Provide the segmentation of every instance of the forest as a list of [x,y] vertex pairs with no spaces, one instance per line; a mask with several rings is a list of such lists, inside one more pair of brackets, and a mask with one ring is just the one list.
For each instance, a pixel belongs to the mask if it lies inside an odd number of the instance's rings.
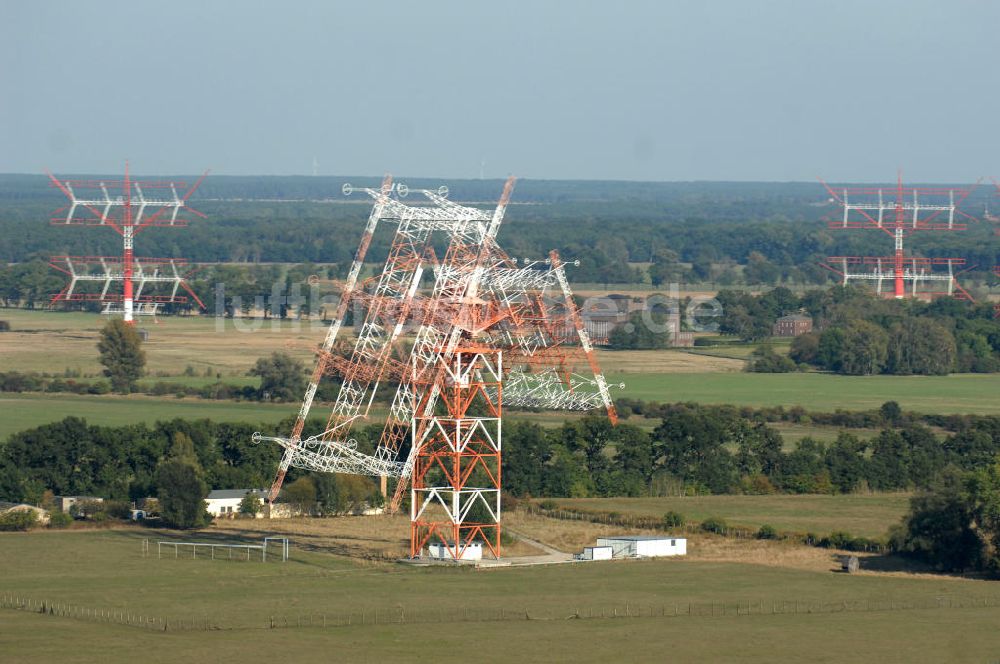
[[[543,258],[554,247],[568,260],[579,260],[570,277],[577,283],[629,284],[702,283],[765,285],[826,284],[834,275],[818,265],[829,255],[869,255],[875,245],[890,254],[892,239],[878,231],[847,232],[828,228],[826,220],[837,213],[820,183],[658,183],[547,181],[518,182],[499,240],[513,257]],[[137,242],[137,255],[184,257],[192,263],[260,264],[265,263],[318,264],[336,273],[354,254],[371,200],[360,192],[345,198],[340,187],[348,179],[356,186],[378,184],[370,178],[290,177],[216,177],[207,178],[189,202],[207,218],[195,218],[187,228],[155,228],[144,230]],[[0,263],[14,264],[0,271],[0,296],[8,305],[38,300],[40,289],[50,294],[62,278],[52,271],[53,283],[44,283],[44,263],[50,255],[112,255],[120,253],[120,239],[113,232],[48,223],[65,199],[40,176],[1,175],[0,180]],[[991,223],[972,223],[966,232],[918,234],[907,247],[916,255],[962,257],[968,262],[968,281],[988,281],[998,256]],[[502,188],[501,181],[449,181],[451,199],[489,206]],[[981,186],[965,203],[968,213],[979,217],[994,199],[992,190]],[[371,262],[384,260],[388,247],[388,233],[377,234],[368,255]],[[438,186],[440,182],[410,180],[409,187]]]
[[[513,418],[504,431],[503,471],[506,491],[516,497],[590,497],[725,494],[812,493],[850,493],[860,490],[892,491],[926,488],[945,467],[971,472],[992,465],[1000,452],[1000,418],[988,416],[928,417],[903,412],[895,402],[887,402],[879,411],[829,414],[688,404],[655,404],[621,403],[623,414],[640,413],[659,421],[652,431],[626,422],[615,427],[599,415],[548,428]],[[0,449],[0,500],[37,502],[46,490],[61,494],[101,495],[116,500],[136,500],[152,495],[155,467],[166,458],[179,435],[190,441],[208,487],[217,489],[267,486],[281,452],[276,446],[251,444],[253,431],[287,431],[292,420],[268,426],[180,420],[119,427],[94,426],[77,417],[69,418],[12,435]],[[789,450],[771,423],[777,418],[793,421],[835,422],[846,429],[828,445],[805,437]],[[378,441],[382,427],[375,425],[357,430],[358,448],[370,451]],[[849,432],[851,427],[879,428],[879,433],[868,440]],[[929,427],[934,426],[947,432],[942,438]],[[293,469],[291,480],[308,474]]]

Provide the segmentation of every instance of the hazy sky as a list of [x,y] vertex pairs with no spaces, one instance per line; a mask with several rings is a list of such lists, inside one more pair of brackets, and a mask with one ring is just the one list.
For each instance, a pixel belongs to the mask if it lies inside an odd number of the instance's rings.
[[1000,2],[989,0],[886,0],[578,1],[419,2],[87,1],[0,0],[0,172],[118,172],[126,158],[142,173],[309,174],[316,158],[320,174],[381,174],[446,177],[502,177],[667,180],[891,180],[899,167],[910,181],[964,181],[1000,174]]

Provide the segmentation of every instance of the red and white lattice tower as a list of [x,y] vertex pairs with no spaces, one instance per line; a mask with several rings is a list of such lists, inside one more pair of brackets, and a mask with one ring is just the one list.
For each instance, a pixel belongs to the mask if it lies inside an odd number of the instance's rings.
[[[69,285],[52,298],[52,302],[100,302],[105,314],[122,314],[126,323],[134,325],[134,315],[155,315],[162,304],[183,304],[188,302],[188,297],[179,293],[182,289],[203,309],[203,304],[186,282],[190,270],[186,260],[177,258],[143,258],[134,255],[134,239],[141,231],[154,226],[184,227],[189,222],[181,214],[186,211],[201,217],[205,216],[187,205],[187,201],[204,179],[205,174],[181,196],[177,191],[186,187],[183,182],[138,181],[131,178],[126,162],[124,179],[120,181],[78,180],[60,180],[49,174],[53,186],[61,190],[69,200],[69,205],[57,210],[50,221],[54,225],[107,226],[122,236],[122,256],[52,256],[49,265],[70,277]],[[122,283],[120,291],[115,292],[113,284]],[[166,191],[168,196],[157,196]]]
[[[495,241],[515,182],[507,181],[498,206],[492,211],[458,205],[445,198],[446,190],[421,190],[428,203],[408,206],[401,201],[409,192],[386,176],[380,189],[365,189],[375,202],[339,304],[337,314],[319,350],[318,361],[290,437],[253,437],[278,443],[285,451],[268,499],[276,499],[289,468],[368,475],[398,480],[389,510],[397,510],[409,485],[411,503],[411,556],[418,557],[426,544],[444,547],[458,560],[472,541],[481,538],[490,554],[500,556],[502,410],[504,406],[606,411],[612,421],[618,421],[608,388],[569,288],[564,265],[554,251],[546,260],[520,262],[508,256]],[[367,419],[382,384],[393,387],[390,409],[380,440],[371,453],[361,451],[350,433],[355,423]],[[301,438],[319,383],[326,374],[338,377],[342,383],[323,433]],[[380,223],[395,226],[384,270],[365,282],[358,279],[367,250]],[[336,342],[350,306],[363,311],[354,342]],[[421,288],[424,276],[434,275],[431,289]],[[433,246],[447,246],[440,258]]]
[[[873,187],[854,187],[834,188],[823,183],[830,195],[843,209],[842,219],[829,223],[830,229],[877,229],[894,239],[894,252],[887,256],[845,256],[829,257],[823,266],[840,276],[844,285],[856,280],[874,282],[876,292],[900,299],[907,297],[931,297],[945,295],[972,300],[968,292],[960,286],[956,278],[963,270],[955,271],[966,264],[963,258],[928,258],[905,256],[904,239],[919,231],[949,231],[966,230],[965,221],[974,218],[958,209],[973,189],[904,187],[900,176],[895,188]],[[944,267],[946,274],[934,270]],[[889,290],[884,289],[887,283],[892,285]]]

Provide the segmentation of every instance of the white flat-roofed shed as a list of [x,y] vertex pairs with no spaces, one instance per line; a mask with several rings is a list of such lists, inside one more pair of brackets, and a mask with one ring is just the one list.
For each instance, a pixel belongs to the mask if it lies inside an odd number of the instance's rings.
[[[454,544],[450,543],[446,545],[439,542],[428,544],[428,550],[430,558],[446,560],[454,559]],[[459,559],[464,560],[481,560],[483,556],[482,549],[482,542],[476,541],[465,543],[464,549],[460,551]]]
[[645,557],[656,557],[686,555],[686,539],[682,538],[646,536],[618,536],[612,537],[597,538],[597,547],[610,547],[614,558]]
[[613,549],[609,546],[596,546],[594,547],[585,547],[583,551],[582,559],[587,560],[609,560],[613,558]]

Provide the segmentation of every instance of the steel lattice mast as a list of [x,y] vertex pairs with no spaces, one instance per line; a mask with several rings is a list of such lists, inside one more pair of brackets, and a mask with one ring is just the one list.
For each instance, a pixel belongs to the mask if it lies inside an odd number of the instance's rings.
[[[181,215],[186,211],[203,218],[204,214],[190,207],[187,201],[207,175],[207,171],[181,196],[177,191],[187,186],[182,182],[141,181],[132,179],[126,161],[124,179],[120,181],[86,180],[60,180],[50,173],[51,183],[69,198],[69,205],[56,211],[50,221],[54,225],[107,226],[122,236],[123,246],[121,257],[97,256],[53,256],[49,265],[70,277],[69,285],[52,298],[52,302],[93,301],[102,303],[106,314],[121,313],[126,323],[132,325],[136,314],[155,314],[161,305],[170,303],[183,304],[189,300],[179,292],[183,289],[201,308],[205,306],[188,285],[186,279],[190,272],[186,260],[177,258],[141,258],[134,255],[134,239],[141,231],[154,226],[185,227],[189,221]],[[148,294],[143,290],[160,288],[165,284],[170,288],[169,294]],[[76,289],[88,283],[100,285],[98,292]],[[112,292],[112,283],[122,282],[121,293]],[[169,192],[168,196],[148,196],[150,192]],[[118,196],[111,193],[120,190]]]
[[[931,258],[907,257],[904,248],[904,239],[917,231],[957,231],[966,229],[965,221],[975,219],[958,208],[971,192],[972,188],[917,188],[904,186],[900,174],[895,188],[873,187],[844,187],[835,189],[824,182],[824,187],[843,210],[842,219],[828,223],[831,229],[879,229],[894,239],[894,252],[888,256],[831,256],[821,265],[838,275],[844,285],[856,280],[873,282],[881,295],[885,282],[891,283],[891,296],[900,299],[907,297],[948,295],[971,300],[971,295],[958,283],[957,278],[964,270],[965,260],[960,258]],[[946,274],[933,271],[937,267],[946,267]],[[937,289],[933,284],[944,284],[944,290]],[[921,286],[929,286],[930,290],[920,290]]]
[[[324,472],[339,472],[399,478],[390,508],[397,508],[409,479],[419,468],[411,495],[413,506],[428,496],[435,500],[446,490],[466,496],[452,481],[427,494],[427,472],[420,459],[439,439],[429,433],[440,428],[440,417],[467,421],[469,400],[450,397],[439,407],[443,394],[454,388],[455,363],[479,357],[471,398],[487,400],[486,408],[499,413],[501,400],[511,405],[586,410],[601,408],[617,421],[609,390],[572,297],[562,263],[554,252],[548,260],[517,263],[495,243],[514,184],[510,178],[495,210],[491,212],[459,205],[445,199],[445,191],[421,191],[429,203],[419,206],[404,204],[398,199],[409,191],[386,177],[380,190],[363,190],[376,200],[337,312],[322,347],[293,432],[289,438],[263,438],[282,445],[284,453],[269,499],[276,499],[287,470],[293,466]],[[355,422],[366,419],[381,383],[396,384],[389,415],[374,454],[360,452],[350,434]],[[302,440],[302,431],[322,376],[335,375],[343,381],[324,432]],[[383,220],[396,226],[385,267],[378,276],[357,284],[356,277],[373,234]],[[351,348],[336,341],[351,303],[365,310]],[[426,510],[414,511],[414,546],[425,543]],[[498,427],[495,449],[471,465],[481,470],[500,458]],[[431,241],[440,236],[448,243],[443,257],[436,257]],[[447,523],[462,524],[469,511],[455,508]],[[429,294],[419,287],[428,270],[435,278]],[[399,343],[407,328],[417,328],[408,349]],[[497,501],[490,533],[499,536],[499,505]],[[497,377],[483,382],[482,372],[487,365]],[[496,487],[474,490],[499,492],[499,468],[496,464]],[[451,475],[467,482],[473,476],[462,472]],[[409,440],[409,453],[400,456]]]

